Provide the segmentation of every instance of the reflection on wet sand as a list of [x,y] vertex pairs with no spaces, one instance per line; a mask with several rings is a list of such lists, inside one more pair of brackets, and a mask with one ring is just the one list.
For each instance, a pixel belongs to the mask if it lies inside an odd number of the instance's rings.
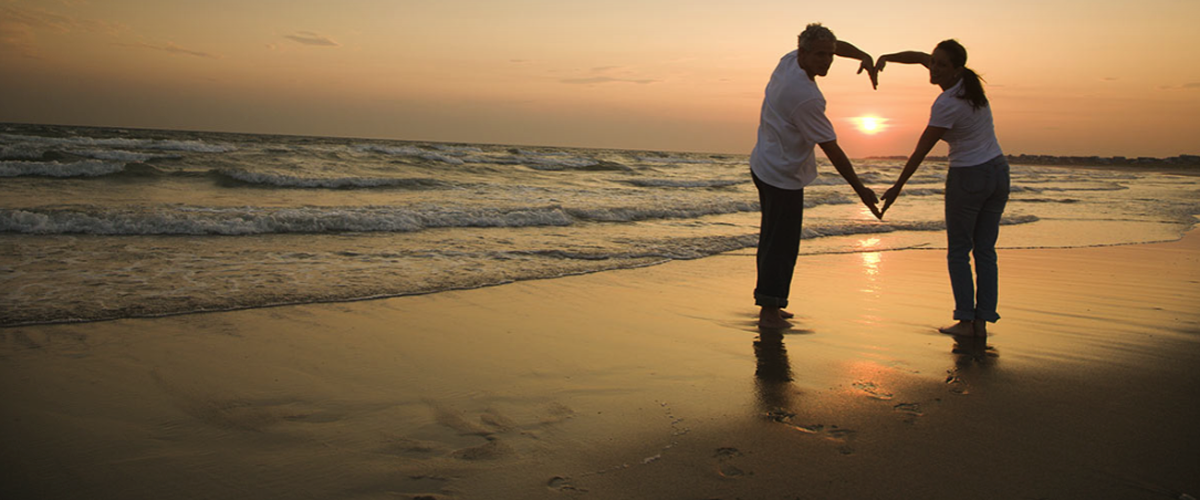
[[793,375],[785,346],[783,342],[783,330],[764,330],[760,332],[759,338],[753,342],[753,347],[757,362],[755,371],[756,385],[759,406],[762,412],[769,417],[778,419],[790,415],[791,398],[795,391],[792,387]]
[[994,347],[989,345],[986,337],[964,336],[954,336],[955,343],[952,348],[952,353],[955,357],[955,363],[957,367],[964,368],[972,365],[989,366],[993,365],[999,356],[998,352]]
[[998,351],[992,346],[988,345],[987,337],[963,336],[954,336],[954,343],[951,350],[954,360],[954,367],[947,371],[946,383],[950,386],[951,393],[964,395],[969,393],[968,382],[963,379],[964,372],[975,366],[982,370],[988,370],[994,366],[999,356]]

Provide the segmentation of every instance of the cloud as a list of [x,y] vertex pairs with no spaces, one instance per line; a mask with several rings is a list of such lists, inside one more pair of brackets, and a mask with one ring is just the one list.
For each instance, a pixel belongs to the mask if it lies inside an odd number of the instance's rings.
[[1195,90],[1200,90],[1200,82],[1189,82],[1181,85],[1168,85],[1158,86],[1157,89],[1161,91],[1175,91],[1182,90],[1186,91]]
[[[649,78],[639,77],[636,71],[619,66],[601,66],[591,68],[590,73],[593,76],[585,76],[573,78],[567,78],[559,80],[560,83],[578,85],[591,85],[617,83],[630,83],[642,85],[654,83],[658,83],[660,81]],[[615,73],[619,76],[608,76]]]
[[329,38],[310,31],[298,31],[291,35],[285,35],[285,37],[296,42],[307,45],[324,46],[340,46],[340,44]]
[[38,57],[38,33],[50,32],[61,35],[76,32],[101,33],[114,36],[128,29],[123,25],[104,21],[81,19],[44,10],[9,6],[0,6],[0,47],[33,58]]
[[657,80],[649,79],[626,79],[600,76],[595,77],[575,78],[560,80],[560,83],[569,84],[581,84],[588,85],[593,84],[622,83],[647,84],[658,82]]
[[138,48],[154,50],[175,54],[206,58],[220,59],[222,56],[185,48],[179,46],[174,43],[170,42],[161,45],[142,42],[136,42],[134,43],[119,43],[114,45],[126,47]]

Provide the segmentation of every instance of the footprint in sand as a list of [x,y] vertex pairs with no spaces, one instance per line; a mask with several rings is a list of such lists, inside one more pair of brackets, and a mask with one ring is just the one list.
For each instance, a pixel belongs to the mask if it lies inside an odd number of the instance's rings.
[[947,376],[944,382],[950,386],[950,392],[959,395],[965,395],[969,393],[966,383],[961,378],[957,376],[957,372],[954,370],[947,370]]
[[717,460],[716,472],[720,477],[728,479],[740,479],[748,474],[729,462],[744,455],[738,449],[729,447],[724,447],[716,450],[714,456]]
[[893,407],[894,411],[898,412],[907,417],[904,420],[905,423],[913,424],[917,421],[917,417],[920,417],[924,415],[919,404],[917,403],[900,403]]
[[893,394],[884,390],[873,382],[867,381],[858,381],[853,384],[853,387],[867,394],[867,396],[871,398],[885,401],[893,398]]
[[515,452],[511,447],[493,438],[489,437],[489,441],[483,445],[456,450],[451,453],[451,457],[461,460],[473,461],[484,460],[492,460],[511,455]]
[[853,454],[854,450],[850,443],[853,439],[856,433],[854,430],[846,429],[833,425],[827,427],[822,424],[815,424],[806,426],[793,426],[799,431],[817,436],[822,437],[828,440],[840,443],[838,451],[845,455]]
[[570,483],[570,477],[555,476],[548,481],[547,488],[553,491],[567,493],[580,493],[585,492],[588,490],[577,487]]

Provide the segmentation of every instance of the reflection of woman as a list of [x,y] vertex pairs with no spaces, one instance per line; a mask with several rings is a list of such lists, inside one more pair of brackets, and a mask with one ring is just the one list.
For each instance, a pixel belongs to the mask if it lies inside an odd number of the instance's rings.
[[[968,56],[964,47],[954,40],[947,40],[938,44],[932,54],[910,51],[884,55],[877,60],[877,70],[882,70],[887,62],[925,65],[929,70],[931,83],[944,89],[932,106],[930,121],[895,185],[884,194],[884,210],[894,203],[906,183],[939,139],[949,143],[949,171],[946,178],[945,207],[948,247],[948,266],[955,303],[954,318],[958,323],[938,329],[947,334],[986,336],[986,322],[997,322],[997,257],[995,246],[999,231],[999,223],[1009,195],[1009,168],[995,135],[991,110],[979,77],[965,65]],[[973,280],[971,266],[971,254],[975,258],[975,276]]]

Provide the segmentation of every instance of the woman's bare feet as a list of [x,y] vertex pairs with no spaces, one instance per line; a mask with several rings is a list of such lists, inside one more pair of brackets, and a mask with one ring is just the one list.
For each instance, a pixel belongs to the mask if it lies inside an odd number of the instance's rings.
[[987,337],[987,322],[984,320],[974,320],[973,324],[974,334],[977,337]]
[[[759,322],[758,324],[760,328],[777,329],[789,328],[793,325],[784,319],[783,312],[780,308],[774,307],[761,307]],[[789,312],[789,317],[791,317]]]
[[939,328],[938,331],[942,333],[957,336],[972,336],[976,335],[975,329],[973,321],[965,320],[960,320],[955,324],[950,326]]

